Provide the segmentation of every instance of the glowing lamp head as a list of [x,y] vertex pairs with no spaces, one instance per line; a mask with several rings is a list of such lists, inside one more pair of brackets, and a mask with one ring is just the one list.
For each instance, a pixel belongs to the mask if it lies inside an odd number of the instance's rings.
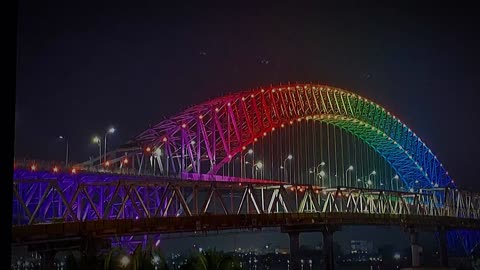
[[167,137],[163,137],[162,141],[165,142],[167,142],[168,138],[167,140]]
[[37,169],[36,165],[34,164],[32,165],[31,166],[31,170],[34,171]]
[[370,180],[368,180],[367,182],[367,186],[368,184],[369,186],[373,184],[374,183]]
[[253,154],[254,150],[253,152],[253,149],[249,149],[248,152],[248,154]]
[[256,163],[256,167],[260,169],[264,168],[263,167],[263,163],[260,161]]
[[124,164],[128,164],[128,159],[126,157],[123,161]]
[[275,131],[275,129],[276,128],[272,127],[272,131]]
[[198,117],[200,120],[203,119],[203,115],[199,115],[199,117]]
[[120,263],[121,267],[125,267],[124,268],[128,266],[130,262],[130,260],[128,256],[122,256],[121,260],[120,258]]
[[72,174],[76,174],[76,172],[77,172],[75,168],[74,168],[71,170]]
[[395,260],[399,260],[401,257],[402,256],[398,253],[395,253],[393,257],[394,257]]
[[92,143],[100,143],[101,140],[100,139],[98,136],[95,136],[92,141],[94,142]]
[[254,141],[257,142],[259,140],[256,138],[254,138]]
[[56,172],[54,173],[58,172],[58,168],[56,166],[53,168],[53,172]]
[[267,133],[265,132],[262,134],[265,136],[267,136]]
[[319,173],[321,177],[324,177],[326,175],[324,171],[320,171],[320,173]]
[[288,122],[290,123],[291,126],[293,123],[293,121]]
[[398,174],[397,176],[396,174],[393,178],[393,179],[398,180],[399,178]]
[[115,128],[111,127],[108,131],[108,133],[112,134],[116,131]]
[[350,165],[347,170],[352,171],[354,169],[353,165]]
[[228,158],[231,159],[232,157],[232,155],[228,155]]
[[152,264],[154,264],[154,265],[159,263],[160,261],[160,257],[158,255],[154,255],[152,259]]
[[281,126],[283,128],[286,126],[282,123]]
[[289,189],[292,191],[296,190],[295,189],[293,186]]
[[253,96],[255,95],[251,94],[251,98],[255,97]]
[[242,146],[242,150],[246,150],[246,146]]
[[182,124],[182,128],[186,128],[186,124]]
[[108,161],[106,161],[105,164],[106,167],[110,166],[110,162]]
[[326,164],[323,160],[320,164],[322,166],[324,166]]
[[146,150],[146,152],[151,152],[151,148],[149,147],[147,147]]
[[375,170],[371,172],[372,175],[376,175],[376,171]]
[[289,158],[289,160],[293,159],[293,157],[290,153],[287,157],[288,160]]

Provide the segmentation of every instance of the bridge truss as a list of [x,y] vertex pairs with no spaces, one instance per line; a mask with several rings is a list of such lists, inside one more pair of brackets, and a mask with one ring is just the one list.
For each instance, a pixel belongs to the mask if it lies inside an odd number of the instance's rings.
[[[287,183],[241,182],[197,181],[188,181],[176,179],[133,179],[126,176],[87,173],[65,174],[46,172],[36,172],[17,170],[15,174],[14,189],[14,227],[17,231],[17,241],[22,242],[35,237],[33,229],[43,224],[62,225],[112,221],[126,222],[148,220],[155,220],[155,228],[149,228],[150,232],[200,231],[242,228],[245,222],[240,222],[237,227],[230,221],[225,221],[226,216],[234,221],[243,216],[272,217],[278,215],[287,215],[308,214],[310,218],[319,217],[323,214],[341,214],[340,219],[327,221],[343,224],[367,224],[435,226],[441,225],[451,229],[480,229],[480,195],[448,188],[425,189],[415,193],[407,192],[341,187],[329,188],[307,185],[292,185]],[[192,220],[196,218],[224,220],[225,228],[218,224],[206,222],[183,228],[176,225],[184,218]],[[97,230],[94,225],[89,232],[112,237],[123,233],[110,228]],[[48,238],[64,236],[64,230],[52,230],[53,236],[45,231],[40,234]],[[122,234],[136,234],[133,229]],[[87,233],[81,229],[77,234]],[[22,228],[29,228],[22,232]]]

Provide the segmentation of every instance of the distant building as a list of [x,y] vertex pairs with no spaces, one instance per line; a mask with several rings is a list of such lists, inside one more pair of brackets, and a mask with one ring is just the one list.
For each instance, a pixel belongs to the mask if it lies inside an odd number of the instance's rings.
[[364,240],[351,240],[350,245],[350,253],[353,254],[369,254],[373,252],[373,246],[372,242]]
[[289,253],[289,248],[275,248],[275,254],[289,254],[290,252]]

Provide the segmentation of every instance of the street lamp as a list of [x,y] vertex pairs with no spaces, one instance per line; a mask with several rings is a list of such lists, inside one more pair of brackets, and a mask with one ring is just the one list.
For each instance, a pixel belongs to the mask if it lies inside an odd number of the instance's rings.
[[61,136],[57,137],[61,140],[64,140],[66,143],[66,152],[65,163],[65,167],[68,167],[68,163],[69,147],[68,140],[63,136]]
[[107,155],[107,135],[109,134],[113,134],[115,132],[115,128],[113,127],[111,127],[107,132],[104,137],[104,160],[106,163]]
[[[309,173],[314,174],[314,180],[315,180],[317,176],[318,178],[319,173],[318,172],[320,166],[324,167],[325,163],[323,160],[321,163],[316,166],[312,167],[309,171]],[[326,174],[322,171],[323,173],[322,177]]]
[[284,173],[286,179],[287,175],[286,164],[285,164],[287,160],[291,160],[293,159],[293,155],[289,154],[285,160],[283,162],[283,167],[280,168],[283,169],[284,169],[285,175]]
[[323,177],[326,175],[324,171],[323,170],[321,171],[316,175],[321,177],[320,178],[320,179],[323,185]]
[[367,184],[369,186],[371,186],[373,182],[372,181],[370,178],[371,175],[375,175],[374,176],[376,175],[376,171],[374,170],[369,174]]
[[242,157],[241,164],[242,168],[241,169],[241,174],[244,174],[243,178],[244,177],[246,177],[246,169],[245,164],[248,164],[245,161],[245,159],[246,155],[250,155],[254,153],[253,149],[249,149],[246,154],[245,153]]
[[393,180],[397,180],[397,183],[396,181],[397,185],[397,191],[399,189],[398,184],[399,176],[398,175],[394,175],[396,176],[392,177],[391,182],[391,187],[393,190]]
[[[262,170],[262,169],[263,167],[263,163],[260,161],[259,161],[253,165],[252,168],[252,177],[254,173],[254,169],[255,171],[255,178],[256,176],[256,170]],[[261,176],[263,179],[263,171],[262,171]]]
[[353,171],[354,168],[353,165],[350,165],[347,169],[345,173],[345,185],[347,185],[348,179],[348,173],[349,171]]
[[98,144],[99,148],[99,162],[101,165],[102,161],[102,154],[101,139],[97,136],[95,136],[92,141],[94,141],[92,142]]

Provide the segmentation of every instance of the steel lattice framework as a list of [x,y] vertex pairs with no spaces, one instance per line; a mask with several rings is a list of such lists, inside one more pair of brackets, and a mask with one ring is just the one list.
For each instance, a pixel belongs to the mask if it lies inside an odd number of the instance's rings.
[[[189,172],[195,174],[216,174],[221,167],[258,139],[280,128],[302,121],[310,120],[327,122],[349,132],[369,145],[385,159],[410,188],[416,180],[415,189],[422,188],[443,187],[454,183],[443,165],[426,145],[416,134],[396,117],[379,105],[354,93],[328,86],[308,84],[299,84],[265,88],[242,92],[222,97],[194,106],[171,118],[163,121],[143,132],[130,142],[129,146],[109,153],[111,164],[120,164],[125,156],[137,161],[135,165],[139,174],[146,174],[152,171],[147,160],[153,156],[159,174],[178,175]],[[78,165],[82,167],[91,166],[95,160]],[[145,149],[151,149],[153,153],[146,154]],[[161,158],[163,152],[168,158]]]
[[[163,178],[91,173],[82,172],[77,174],[30,171],[17,168],[14,175],[14,199],[13,208],[14,240],[18,242],[61,237],[68,235],[80,236],[88,232],[101,236],[108,237],[146,233],[159,233],[232,229],[248,227],[264,227],[306,223],[312,225],[325,223],[342,225],[357,224],[390,225],[429,227],[441,226],[453,230],[459,229],[478,230],[480,226],[480,195],[451,188],[422,189],[417,193],[340,187],[329,188],[307,185],[296,185],[255,182],[234,183],[230,182],[184,180]],[[478,243],[478,234],[473,239],[470,233],[462,242]],[[112,221],[125,223],[128,229],[121,229],[117,223],[106,226]],[[144,227],[135,227],[137,219]],[[242,220],[247,215],[249,220]],[[459,237],[458,230],[454,237]]]

